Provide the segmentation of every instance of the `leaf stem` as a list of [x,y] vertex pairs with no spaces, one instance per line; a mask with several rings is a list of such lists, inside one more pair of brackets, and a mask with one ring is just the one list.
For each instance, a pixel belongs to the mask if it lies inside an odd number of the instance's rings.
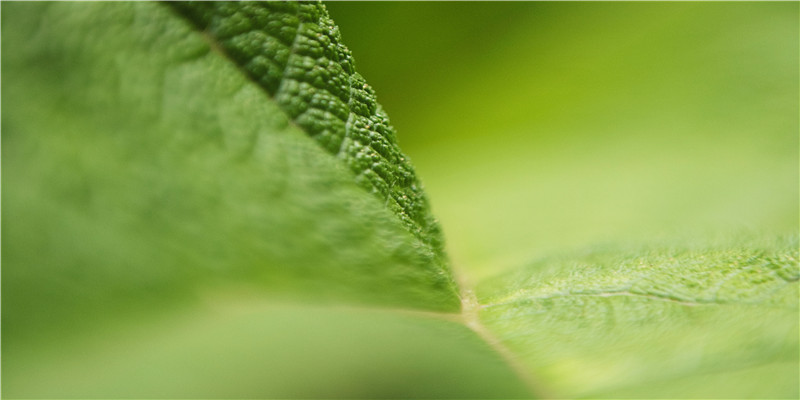
[[488,344],[493,350],[499,354],[506,363],[514,372],[517,376],[525,385],[534,398],[554,398],[553,393],[544,386],[535,376],[504,343],[487,329],[481,321],[479,313],[482,308],[477,299],[471,287],[464,276],[451,266],[460,288],[460,295],[462,307],[462,322]]

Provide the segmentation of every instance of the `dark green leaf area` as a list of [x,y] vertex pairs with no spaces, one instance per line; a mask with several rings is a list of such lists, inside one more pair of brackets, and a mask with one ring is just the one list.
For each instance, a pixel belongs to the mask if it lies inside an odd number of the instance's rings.
[[321,3],[261,2],[238,4],[224,2],[167,3],[186,18],[253,80],[268,92],[293,121],[327,150],[345,162],[361,186],[377,195],[403,222],[412,233],[430,246],[439,258],[438,263],[445,264],[440,228],[430,213],[427,199],[408,159],[398,148],[395,131],[382,107],[377,103],[374,91],[355,70],[354,60],[348,48],[342,44],[339,31]]

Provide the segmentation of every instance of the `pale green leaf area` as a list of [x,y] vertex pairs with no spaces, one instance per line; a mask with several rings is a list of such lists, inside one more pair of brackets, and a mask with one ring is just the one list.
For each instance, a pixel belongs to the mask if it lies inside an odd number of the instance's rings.
[[86,332],[81,340],[67,346],[54,342],[24,360],[4,361],[4,397],[75,398],[341,398],[515,398],[527,396],[526,389],[491,348],[462,324],[400,312],[285,304],[230,292],[207,298],[201,305],[133,325],[119,326]]
[[[797,3],[328,3],[337,28],[320,3],[2,3],[2,397],[17,398],[797,398],[800,384],[798,289],[798,109],[800,41]],[[398,128],[399,137],[376,98],[376,91]]]
[[716,398],[797,397],[800,383],[798,300],[798,241],[794,237],[774,243],[740,242],[735,246],[700,249],[677,246],[645,249],[603,248],[585,254],[546,258],[520,269],[482,283],[477,290],[483,320],[529,368],[557,393],[569,397],[649,397],[655,394],[666,397],[712,397]]

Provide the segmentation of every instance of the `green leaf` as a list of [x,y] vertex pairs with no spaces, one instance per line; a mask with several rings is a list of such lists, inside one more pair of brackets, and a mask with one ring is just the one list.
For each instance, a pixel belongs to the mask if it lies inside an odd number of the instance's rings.
[[[418,113],[403,122],[404,145],[425,173],[448,231],[461,285],[456,286],[439,229],[421,185],[371,87],[362,78],[324,6],[318,3],[171,2],[167,3],[2,3],[3,136],[2,295],[3,396],[8,397],[275,397],[438,398],[609,397],[798,397],[799,372],[797,194],[797,4],[477,4],[397,3],[362,5],[335,3],[332,8],[353,9],[349,19],[369,28],[347,39],[373,43],[362,53],[384,65],[379,87],[406,89],[392,108],[393,119],[412,108]],[[743,229],[764,232],[754,239],[732,233]],[[701,232],[695,240],[674,240]]]
[[585,255],[544,259],[485,282],[478,289],[481,318],[509,349],[520,357],[527,368],[555,393],[569,397],[796,397],[798,388],[799,364],[798,282],[800,272],[797,236],[774,243],[756,243],[745,241],[704,249],[680,247],[638,249],[610,248],[596,249]]
[[420,240],[431,246],[437,256],[441,256],[443,245],[439,228],[430,213],[427,200],[409,162],[396,145],[396,134],[381,106],[376,101],[374,91],[356,71],[351,53],[341,42],[339,31],[320,3],[291,3],[263,2],[236,4],[225,2],[167,2],[203,32],[213,46],[217,46],[251,79],[274,97],[276,102],[291,119],[330,152],[343,160],[355,175],[358,183],[378,196]]
[[[166,5],[155,3],[3,3],[3,71],[3,336],[4,396],[129,397],[132,381],[138,396],[188,395],[196,385],[221,398],[240,392],[255,397],[304,393],[305,379],[282,383],[281,367],[290,363],[318,382],[309,393],[319,394],[337,374],[361,375],[364,367],[386,357],[394,366],[376,371],[374,384],[334,386],[326,395],[353,396],[367,393],[403,394],[395,378],[418,376],[422,393],[461,394],[470,387],[435,382],[441,371],[488,388],[500,383],[499,393],[520,393],[516,377],[466,327],[426,320],[395,350],[374,344],[393,339],[391,311],[386,325],[371,330],[368,316],[337,317],[337,312],[306,325],[314,313],[279,311],[280,319],[269,313],[254,316],[252,333],[228,312],[204,314],[206,304],[229,292],[255,300],[243,300],[245,309],[259,302],[341,303],[453,312],[461,306],[423,193],[408,163],[397,149],[392,129],[360,79],[337,68],[347,84],[360,85],[344,110],[352,115],[351,128],[320,107],[318,91],[290,80],[291,66],[284,84],[304,87],[300,93],[271,92],[220,49],[221,44]],[[307,19],[302,26],[321,34],[320,41],[339,40],[321,5],[261,3],[240,8],[277,15],[281,24],[295,14]],[[313,123],[340,137],[345,152],[333,155],[300,115],[293,115],[286,104],[308,106],[309,114],[328,118]],[[206,375],[228,375],[227,368],[274,372],[241,376],[235,387]],[[342,350],[303,356],[306,329],[312,339]],[[290,57],[285,62],[306,64],[308,57],[287,47],[271,49]],[[484,354],[447,367],[428,361],[476,353]],[[277,329],[279,338],[265,344],[258,334]],[[186,354],[200,354],[207,349],[201,366]],[[163,367],[132,380],[155,363]],[[226,354],[223,342],[240,349]],[[321,65],[337,63],[320,57]]]
[[[242,73],[238,66],[215,50],[215,45],[163,5],[25,5],[9,5],[4,66],[8,82],[3,93],[9,100],[3,119],[5,182],[16,190],[4,191],[8,295],[26,304],[97,303],[93,296],[138,299],[147,293],[159,295],[209,282],[239,282],[266,290],[369,303],[401,305],[441,310],[457,310],[458,301],[434,231],[418,229],[409,235],[403,212],[385,208],[383,198],[371,196],[359,187],[347,164],[365,159],[358,154],[330,155],[290,122],[278,103]],[[407,163],[381,158],[368,165],[396,176],[398,193],[419,188]],[[393,139],[370,131],[358,131],[375,139],[365,145],[384,147],[389,156],[400,157]],[[408,213],[431,224],[425,200],[418,191]],[[307,100],[304,93],[277,96],[313,109],[316,99]],[[311,7],[322,20],[325,12],[317,5],[304,4],[293,9],[296,14]],[[12,309],[7,316],[14,326],[29,322]],[[28,290],[31,285],[49,287],[46,297]],[[372,176],[373,170],[363,170],[360,176]],[[273,7],[272,2],[253,7]],[[74,290],[92,294],[76,296]]]

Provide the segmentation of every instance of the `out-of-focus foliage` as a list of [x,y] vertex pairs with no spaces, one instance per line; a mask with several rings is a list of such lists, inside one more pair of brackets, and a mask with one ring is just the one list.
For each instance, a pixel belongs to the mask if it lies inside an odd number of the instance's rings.
[[478,277],[534,259],[604,243],[672,241],[676,236],[688,240],[726,237],[738,232],[796,233],[798,229],[798,51],[798,7],[797,3],[719,2],[686,3],[631,2],[373,3],[335,2],[327,6],[358,61],[359,71],[373,84],[399,132],[400,145],[409,154],[428,188],[435,214],[442,220],[453,261]]

